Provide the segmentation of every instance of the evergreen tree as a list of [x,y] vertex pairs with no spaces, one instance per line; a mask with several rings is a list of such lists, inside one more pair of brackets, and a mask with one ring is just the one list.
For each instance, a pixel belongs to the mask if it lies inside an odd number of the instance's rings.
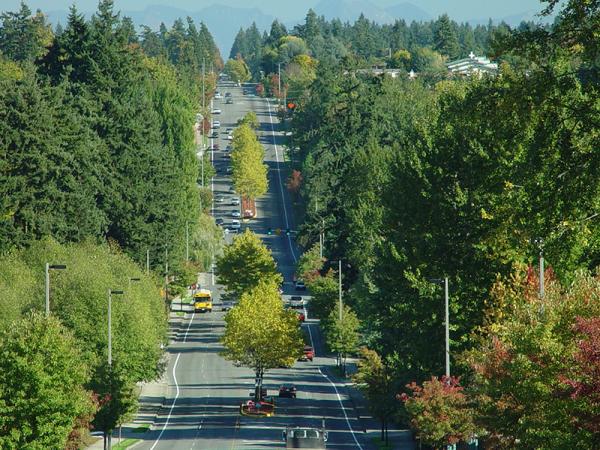
[[446,13],[435,22],[434,31],[434,41],[435,45],[434,48],[443,55],[448,57],[450,60],[455,59],[460,55],[460,47],[458,41],[457,33],[454,25]]

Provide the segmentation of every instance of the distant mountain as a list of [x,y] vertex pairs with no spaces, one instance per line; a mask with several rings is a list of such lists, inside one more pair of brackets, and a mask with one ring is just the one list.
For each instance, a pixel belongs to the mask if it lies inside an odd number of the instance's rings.
[[395,5],[386,8],[385,10],[388,14],[394,18],[403,19],[408,23],[415,21],[419,22],[432,20],[434,18],[429,13],[419,7],[414,5],[410,3],[403,3]]
[[[523,12],[503,17],[492,19],[493,23],[496,24],[503,22],[513,27],[518,26],[521,22],[526,21],[531,21],[535,23],[553,23],[555,16],[546,17],[540,18],[537,14],[540,12],[536,10],[529,10]],[[472,19],[467,21],[473,26],[478,25],[488,25],[490,18],[483,19],[482,17],[478,19]]]
[[370,20],[380,23],[392,23],[395,19],[383,9],[366,0],[322,0],[313,8],[318,16],[323,16],[327,19],[339,18],[343,22],[353,22],[362,14]]
[[[223,58],[227,59],[236,34],[241,27],[246,28],[255,22],[260,30],[269,29],[274,19],[273,16],[265,14],[258,8],[239,8],[216,4],[194,12],[164,5],[151,5],[140,11],[133,11],[121,10],[121,17],[126,16],[130,17],[137,26],[146,25],[153,29],[157,30],[162,21],[169,28],[178,17],[184,20],[189,15],[197,25],[201,21],[205,23],[214,38]],[[67,22],[68,12],[63,10],[47,12],[49,21],[54,24],[60,23],[64,26]],[[90,17],[91,13],[85,13],[86,17]]]

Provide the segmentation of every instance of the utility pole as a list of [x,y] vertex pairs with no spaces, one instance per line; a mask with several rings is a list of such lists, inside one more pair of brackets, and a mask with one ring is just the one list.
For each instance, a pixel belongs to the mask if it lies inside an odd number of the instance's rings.
[[450,360],[449,337],[449,286],[448,277],[444,277],[444,286],[445,308],[445,365],[446,377],[449,378],[450,376]]
[[149,249],[147,249],[146,252],[146,273],[148,276],[150,269],[150,262]]
[[165,248],[165,304],[168,304],[168,248]]
[[[202,144],[202,149],[204,149],[204,124],[206,111],[205,102],[205,60],[203,57],[202,68],[202,120],[201,129],[202,141],[201,146]],[[204,178],[202,174],[202,183],[204,183]]]
[[186,221],[186,261],[189,261],[189,223],[190,222]]
[[278,104],[281,100],[281,65],[282,64],[278,63]]

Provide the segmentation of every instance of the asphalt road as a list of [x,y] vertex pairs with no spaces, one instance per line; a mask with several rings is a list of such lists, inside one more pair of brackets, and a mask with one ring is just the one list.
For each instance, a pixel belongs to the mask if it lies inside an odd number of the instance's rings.
[[[171,356],[168,371],[170,383],[169,396],[152,430],[144,434],[144,442],[135,448],[149,449],[222,450],[245,449],[285,449],[281,436],[286,425],[320,426],[324,418],[329,435],[327,449],[371,449],[370,444],[364,442],[363,433],[351,403],[342,392],[343,388],[335,385],[324,373],[320,366],[331,364],[331,359],[321,357],[322,347],[316,323],[304,323],[318,353],[313,362],[297,362],[292,369],[273,369],[265,374],[264,386],[276,395],[280,384],[284,382],[293,382],[298,387],[298,399],[276,398],[275,417],[257,419],[238,415],[240,402],[248,399],[254,385],[254,374],[250,369],[235,367],[217,354],[222,348],[218,341],[224,327],[223,312],[214,310],[210,313],[190,315],[185,331],[169,349]],[[221,93],[232,92],[235,104],[226,105],[224,100],[215,100],[214,107],[222,109],[222,114],[213,117],[221,122],[218,139],[219,149],[212,154],[218,173],[213,182],[215,198],[223,197],[224,201],[214,203],[214,216],[224,218],[225,226],[233,220],[232,213],[241,207],[230,204],[235,195],[230,191],[231,181],[225,170],[230,163],[223,150],[227,145],[225,129],[233,126],[249,110],[255,111],[261,123],[258,133],[266,152],[265,162],[269,165],[269,192],[257,202],[258,217],[242,227],[248,226],[268,244],[285,279],[284,295],[297,294],[293,289],[292,278],[298,251],[292,239],[284,234],[267,236],[266,228],[279,229],[294,228],[291,205],[285,185],[287,174],[283,162],[282,137],[278,131],[278,121],[273,104],[265,99],[243,96],[241,87],[219,86]],[[219,292],[221,286],[209,286],[213,290]],[[233,237],[229,233],[226,238],[229,243]]]

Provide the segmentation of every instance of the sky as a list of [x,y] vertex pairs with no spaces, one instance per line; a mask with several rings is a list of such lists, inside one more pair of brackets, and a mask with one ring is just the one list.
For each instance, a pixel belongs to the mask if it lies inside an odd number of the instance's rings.
[[[496,17],[504,17],[532,10],[539,11],[544,8],[540,0],[391,0],[369,0],[373,4],[383,7],[403,3],[411,3],[423,9],[434,16],[447,12],[455,20],[464,20],[476,18]],[[192,12],[200,10],[205,7],[214,4],[221,4],[237,7],[257,7],[264,13],[279,17],[283,20],[287,20],[303,17],[308,9],[322,0],[179,0],[114,0],[118,10],[144,10],[146,6],[157,4],[168,5]],[[86,12],[95,10],[99,0],[27,0],[27,5],[34,10],[38,8],[44,11],[67,10],[71,4],[75,3],[80,11]],[[20,0],[0,0],[0,11],[15,10],[19,8]]]

